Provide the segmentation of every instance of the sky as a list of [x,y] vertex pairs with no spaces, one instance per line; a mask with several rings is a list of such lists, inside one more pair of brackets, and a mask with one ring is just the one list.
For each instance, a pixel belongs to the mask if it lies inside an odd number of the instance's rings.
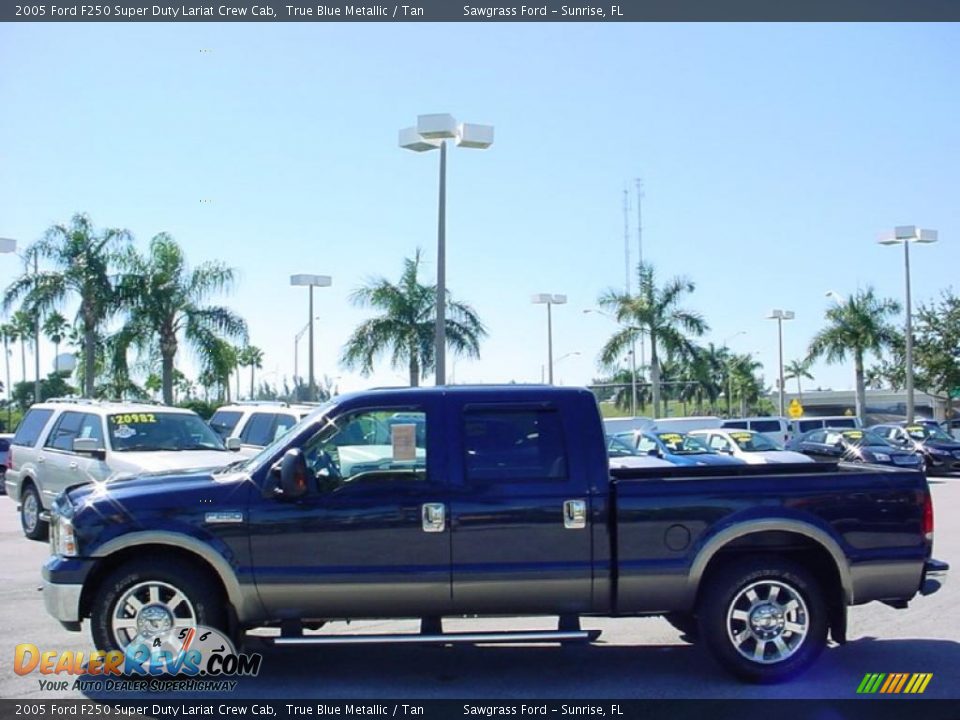
[[[617,325],[601,315],[586,313],[604,290],[625,285],[623,189],[629,189],[628,230],[632,262],[638,253],[635,178],[642,178],[643,253],[663,280],[681,274],[697,284],[684,306],[703,314],[711,329],[701,340],[757,356],[770,386],[777,374],[777,326],[765,318],[773,307],[795,311],[796,319],[784,324],[784,359],[802,358],[829,305],[828,289],[844,295],[869,286],[901,301],[905,292],[902,250],[876,244],[879,234],[900,224],[938,229],[940,243],[915,247],[911,257],[914,304],[929,302],[955,283],[960,256],[960,26],[924,24],[382,24],[372,23],[192,24],[0,24],[0,237],[16,238],[22,248],[76,212],[87,212],[98,227],[127,227],[142,249],[157,232],[172,233],[193,265],[220,258],[238,271],[234,291],[218,300],[247,318],[251,342],[266,351],[261,376],[273,384],[293,375],[294,336],[308,321],[306,289],[289,286],[291,273],[332,275],[333,287],[315,289],[316,373],[336,378],[341,390],[406,383],[407,372],[383,359],[366,379],[337,361],[350,332],[372,312],[349,304],[349,294],[371,277],[399,278],[404,258],[423,248],[425,281],[435,277],[438,153],[410,153],[397,147],[397,131],[425,113],[451,113],[460,121],[495,125],[495,143],[486,151],[452,148],[448,154],[447,283],[455,298],[473,305],[488,328],[479,360],[448,360],[448,382],[540,382],[547,356],[546,307],[529,302],[534,293],[566,294],[569,303],[553,307],[555,378],[564,384],[586,384],[599,375],[596,356]],[[812,387],[852,389],[853,366],[818,364]],[[0,255],[0,287],[5,288],[22,269],[19,259]],[[42,343],[43,372],[52,368],[53,347]],[[196,360],[183,349],[177,363],[190,372]],[[306,340],[300,342],[300,374],[306,375]],[[19,352],[13,354],[12,380],[21,378]]]

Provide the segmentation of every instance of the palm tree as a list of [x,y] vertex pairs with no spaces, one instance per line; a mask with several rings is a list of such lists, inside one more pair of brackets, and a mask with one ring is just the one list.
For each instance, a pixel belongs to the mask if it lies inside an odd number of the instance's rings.
[[801,379],[814,379],[809,370],[812,364],[810,358],[793,360],[789,362],[784,366],[785,376],[785,380],[797,379],[798,396],[802,402],[802,396]]
[[55,266],[56,270],[33,273],[26,272],[8,287],[2,305],[6,311],[18,300],[23,299],[28,303],[32,312],[46,312],[60,305],[68,294],[75,293],[81,299],[76,318],[83,334],[83,356],[85,364],[83,396],[92,398],[94,390],[97,332],[115,310],[111,277],[111,268],[116,249],[131,240],[127,230],[109,229],[96,232],[88,216],[78,213],[72,217],[69,225],[60,224],[49,227],[43,238],[28,248],[25,254],[26,260],[46,259]]
[[151,239],[146,257],[130,247],[120,261],[123,272],[117,288],[120,303],[129,310],[128,326],[137,346],[142,350],[157,349],[161,360],[161,378],[163,403],[173,404],[174,364],[180,344],[184,342],[195,351],[208,369],[214,361],[220,362],[223,353],[218,344],[225,337],[247,339],[246,321],[224,306],[211,306],[204,304],[210,295],[230,289],[234,278],[233,269],[218,261],[205,262],[192,270],[188,268],[182,249],[170,235],[161,233]]
[[[238,354],[238,366],[249,367],[251,372],[250,379],[250,399],[253,400],[255,393],[255,384],[254,379],[255,369],[262,369],[262,362],[264,354],[262,350],[255,346],[248,345],[241,349]],[[238,390],[238,400],[239,398],[239,388]]]
[[732,388],[739,397],[740,407],[740,417],[747,416],[748,406],[757,403],[765,388],[759,373],[763,366],[751,354],[735,355],[730,358],[730,384]]
[[9,343],[17,341],[18,335],[15,326],[11,323],[5,323],[0,326],[0,336],[3,342],[6,374],[6,381],[5,385],[6,393],[7,415],[7,426],[9,429],[11,422],[11,393],[12,389],[10,379],[10,356]]
[[66,332],[69,328],[69,324],[65,317],[57,311],[52,311],[46,318],[43,324],[42,329],[44,333],[55,346],[55,371],[59,371],[58,359],[59,353],[59,344],[63,339]]
[[879,356],[885,348],[896,347],[899,336],[897,330],[885,319],[900,312],[900,304],[892,299],[881,299],[876,297],[871,287],[848,297],[846,301],[830,307],[825,314],[828,324],[815,335],[809,345],[808,358],[812,360],[822,357],[832,364],[846,361],[850,355],[854,361],[856,392],[856,414],[863,423],[865,404],[865,380],[864,357],[868,352]]
[[[381,277],[369,279],[367,285],[356,290],[350,296],[351,303],[360,307],[370,307],[380,311],[380,315],[363,322],[353,333],[342,351],[341,362],[348,368],[359,368],[364,375],[371,373],[376,356],[389,352],[391,356],[391,366],[395,368],[407,364],[411,386],[418,386],[424,374],[434,369],[435,361],[434,343],[437,291],[436,285],[423,285],[417,278],[423,255],[417,249],[414,259],[404,259],[404,269],[399,282],[395,284]],[[478,358],[480,341],[487,333],[475,310],[465,303],[454,301],[448,291],[446,299],[445,323],[447,344],[455,354]]]
[[23,309],[14,313],[11,319],[11,323],[13,327],[15,336],[20,342],[22,371],[22,381],[27,382],[26,360],[25,356],[27,343],[33,336],[35,329],[35,323],[31,314],[27,310]]
[[662,348],[668,355],[683,356],[692,354],[692,345],[687,335],[700,336],[709,329],[700,314],[680,308],[680,302],[685,295],[694,291],[695,283],[680,277],[673,278],[661,287],[657,286],[654,268],[651,264],[641,263],[637,266],[639,280],[637,293],[633,295],[614,289],[607,289],[598,300],[601,306],[612,311],[623,327],[606,342],[599,357],[603,365],[610,366],[643,335],[649,339],[651,379],[653,390],[654,415],[659,417],[661,410],[660,364],[659,352]]

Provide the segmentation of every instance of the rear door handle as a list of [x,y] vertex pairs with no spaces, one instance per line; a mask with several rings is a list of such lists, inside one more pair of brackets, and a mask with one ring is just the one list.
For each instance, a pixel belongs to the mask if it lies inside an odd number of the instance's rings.
[[445,505],[442,503],[425,503],[422,507],[422,528],[424,532],[433,533],[443,532],[445,528]]
[[69,463],[69,468],[73,470],[77,470],[78,468],[78,463],[74,461],[73,461]]
[[564,527],[568,529],[581,529],[586,527],[586,504],[584,500],[566,500],[563,505]]

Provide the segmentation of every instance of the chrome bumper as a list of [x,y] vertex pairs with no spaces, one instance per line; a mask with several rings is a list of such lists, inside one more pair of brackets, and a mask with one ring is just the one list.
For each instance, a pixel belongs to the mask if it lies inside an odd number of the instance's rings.
[[43,585],[43,594],[44,602],[47,612],[62,623],[77,623],[81,620],[79,611],[81,594],[83,589],[83,584],[64,584],[52,583],[44,578]]
[[925,562],[924,569],[924,573],[920,591],[921,595],[929,595],[938,591],[945,583],[949,567],[947,563],[937,560],[931,559]]

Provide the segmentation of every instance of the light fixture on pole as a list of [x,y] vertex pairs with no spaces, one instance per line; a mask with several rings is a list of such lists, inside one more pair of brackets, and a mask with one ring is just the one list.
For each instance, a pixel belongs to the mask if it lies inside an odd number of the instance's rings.
[[903,244],[906,282],[906,320],[905,337],[906,353],[905,362],[907,403],[906,418],[908,423],[912,423],[914,419],[914,385],[911,292],[909,249],[910,243],[935,243],[938,239],[937,230],[923,229],[910,225],[896,227],[892,234],[886,234],[877,241],[881,244],[886,245]]
[[793,311],[777,309],[773,309],[767,317],[767,319],[776,319],[778,323],[779,363],[779,416],[783,417],[785,412],[784,377],[783,342],[782,325],[784,320],[791,320],[796,317]]
[[315,400],[314,360],[314,332],[313,287],[329,287],[332,283],[332,277],[323,275],[303,274],[295,274],[290,277],[291,286],[309,286],[309,333],[308,342],[309,346],[308,353],[308,387],[307,396],[309,401]]
[[458,147],[485,149],[492,145],[494,132],[493,126],[460,123],[450,114],[429,114],[418,116],[417,125],[399,130],[399,147],[416,152],[425,152],[440,148],[438,223],[437,287],[437,301],[435,327],[436,386],[446,384],[445,359],[446,344],[445,335],[446,265],[445,258],[446,242],[445,238],[446,196],[446,140],[455,140]]
[[532,304],[547,304],[548,345],[548,384],[553,385],[553,362],[552,339],[552,321],[551,308],[553,304],[564,304],[568,301],[566,295],[542,294],[534,294],[531,299]]

